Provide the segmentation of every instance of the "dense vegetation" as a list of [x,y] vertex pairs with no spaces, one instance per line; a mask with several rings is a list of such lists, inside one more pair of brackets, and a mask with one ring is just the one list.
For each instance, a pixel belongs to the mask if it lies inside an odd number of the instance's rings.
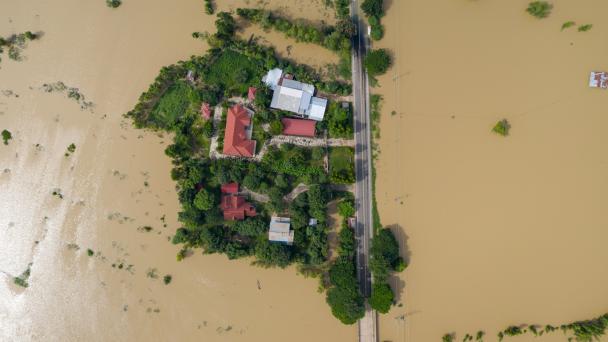
[[5,129],[1,132],[1,134],[4,145],[8,145],[9,141],[10,140],[12,139],[12,135],[11,132]]
[[370,250],[370,269],[373,275],[374,283],[372,290],[372,295],[370,299],[370,305],[379,312],[386,313],[389,311],[394,299],[393,291],[387,283],[391,272],[398,271],[402,271],[406,266],[405,262],[400,256],[398,243],[391,230],[387,228],[380,230],[373,238]]
[[529,4],[526,10],[529,14],[539,19],[548,17],[551,11],[552,7],[553,6],[546,1],[534,1],[530,3]]
[[356,274],[356,264],[355,260],[356,248],[356,243],[353,229],[348,226],[346,219],[354,213],[354,207],[352,195],[346,197],[339,205],[340,214],[343,216],[342,227],[339,233],[338,258],[329,270],[330,288],[328,289],[326,299],[332,310],[333,315],[345,324],[353,324],[364,316],[365,309],[364,304],[364,299],[359,290]]
[[385,73],[391,65],[391,57],[386,49],[378,49],[376,50],[372,50],[368,52],[364,59],[364,65],[370,77],[374,77]]
[[383,0],[364,0],[361,5],[361,8],[367,17],[368,18],[368,22],[371,28],[371,38],[374,40],[381,40],[384,34],[384,29],[380,21],[384,14],[383,4]]
[[338,66],[338,74],[345,79],[349,79],[351,75],[351,39],[355,32],[355,27],[351,20],[347,17],[341,18],[335,26],[325,26],[319,28],[300,21],[295,23],[270,11],[259,9],[253,9],[239,8],[236,13],[243,18],[260,25],[265,29],[274,29],[283,33],[288,37],[293,38],[297,41],[315,44],[322,46],[337,53],[340,58],[340,62]]
[[335,102],[330,102],[328,106],[324,121],[318,123],[318,126],[327,127],[330,138],[338,138],[353,139],[354,136],[353,131],[354,124],[350,104],[346,103],[344,107],[341,103]]

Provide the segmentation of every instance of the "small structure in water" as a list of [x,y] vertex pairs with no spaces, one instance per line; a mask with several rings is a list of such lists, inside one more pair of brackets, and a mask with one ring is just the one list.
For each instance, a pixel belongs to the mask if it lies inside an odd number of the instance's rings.
[[607,89],[608,87],[608,72],[595,72],[595,71],[590,73],[589,84],[590,87],[594,88],[598,88]]

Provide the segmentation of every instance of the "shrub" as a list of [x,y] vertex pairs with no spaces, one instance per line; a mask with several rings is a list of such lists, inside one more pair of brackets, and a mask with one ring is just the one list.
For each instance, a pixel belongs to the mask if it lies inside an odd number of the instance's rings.
[[383,74],[387,71],[391,64],[391,58],[387,50],[383,49],[379,49],[370,51],[364,58],[364,64],[367,71],[372,77],[374,76]]
[[213,4],[211,0],[205,0],[205,13],[209,15],[212,15],[214,13],[214,9]]
[[87,254],[90,258],[91,257],[94,255],[94,251],[91,249],[87,249]]
[[106,0],[106,5],[111,8],[117,8],[121,5],[122,1],[120,0]]
[[9,140],[13,139],[12,138],[12,136],[11,132],[5,129],[4,129],[1,134],[4,145],[8,145]]
[[535,1],[531,2],[526,10],[529,14],[537,18],[546,18],[550,14],[552,7],[552,5],[545,1]]
[[279,120],[273,120],[270,124],[270,133],[273,135],[278,135],[282,134],[283,130],[283,126],[281,121]]
[[568,21],[564,23],[561,28],[562,31],[566,29],[576,25],[577,24],[573,21]]
[[585,24],[587,25],[582,25],[578,27],[578,31],[580,32],[584,32],[589,31],[592,27],[594,25],[590,24]]
[[355,212],[354,203],[350,200],[344,200],[338,204],[338,210],[340,214],[343,218],[347,218],[353,216]]
[[166,275],[163,277],[163,281],[165,285],[166,285],[170,284],[172,280],[172,276],[170,275]]
[[446,334],[442,337],[442,341],[445,342],[453,342],[455,338],[454,335],[455,334]]
[[498,121],[494,127],[493,127],[492,131],[502,136],[507,136],[509,133],[511,127],[509,123],[506,119],[505,119]]

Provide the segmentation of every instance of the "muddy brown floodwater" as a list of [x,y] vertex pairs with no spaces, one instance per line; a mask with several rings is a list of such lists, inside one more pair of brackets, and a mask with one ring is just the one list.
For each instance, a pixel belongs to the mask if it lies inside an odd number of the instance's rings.
[[[401,293],[398,299],[403,305],[380,317],[380,340],[401,341],[440,341],[443,333],[458,332],[458,342],[468,333],[484,330],[493,342],[498,330],[520,323],[557,324],[595,317],[608,311],[608,247],[608,161],[606,128],[608,124],[608,91],[588,88],[587,83],[590,70],[608,71],[607,23],[608,3],[602,0],[552,1],[554,8],[549,18],[538,21],[524,11],[529,1],[392,0],[385,18],[386,36],[376,47],[388,47],[394,52],[395,64],[380,81],[381,87],[375,90],[385,96],[382,117],[377,192],[383,224],[393,226],[412,265],[391,284]],[[512,125],[511,134],[505,139],[490,132],[493,124],[506,117]],[[561,24],[570,20],[595,26],[588,32],[578,33],[576,27],[560,32]],[[566,341],[561,332],[537,341]],[[530,334],[513,341],[533,340]]]
[[[297,276],[295,269],[277,270],[252,267],[247,260],[229,261],[223,255],[202,256],[199,252],[179,263],[175,258],[178,248],[168,241],[178,226],[176,216],[179,209],[174,184],[170,179],[170,160],[162,153],[171,138],[134,129],[120,116],[134,105],[140,93],[147,88],[161,67],[204,51],[204,44],[191,38],[192,31],[213,31],[213,18],[203,15],[203,1],[125,0],[119,9],[106,8],[104,0],[86,1],[71,0],[37,1],[2,0],[0,4],[0,32],[2,36],[27,30],[44,32],[42,39],[28,44],[23,62],[13,62],[4,55],[0,67],[0,127],[14,133],[8,146],[0,146],[0,341],[353,341],[356,336],[356,327],[342,325],[332,317],[322,294],[317,293],[318,281]],[[95,106],[85,111],[64,92],[46,93],[40,89],[43,83],[59,82],[77,89]],[[312,19],[328,10],[319,2],[305,8],[294,6],[294,0],[266,3],[267,8],[286,8]],[[13,284],[13,277],[21,274],[31,265],[29,286],[26,290]],[[224,1],[221,9],[247,3],[234,1]],[[76,146],[75,153],[65,157],[66,149],[73,142]],[[172,275],[172,283],[163,284],[164,275]],[[94,251],[94,256],[88,256],[87,248]]]

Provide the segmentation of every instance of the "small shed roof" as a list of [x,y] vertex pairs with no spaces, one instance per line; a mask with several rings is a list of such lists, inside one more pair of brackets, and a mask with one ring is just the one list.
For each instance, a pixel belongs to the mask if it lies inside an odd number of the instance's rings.
[[306,114],[307,114],[310,119],[318,121],[322,121],[324,118],[325,111],[327,106],[327,99],[316,97],[312,97],[312,99],[309,107]]

